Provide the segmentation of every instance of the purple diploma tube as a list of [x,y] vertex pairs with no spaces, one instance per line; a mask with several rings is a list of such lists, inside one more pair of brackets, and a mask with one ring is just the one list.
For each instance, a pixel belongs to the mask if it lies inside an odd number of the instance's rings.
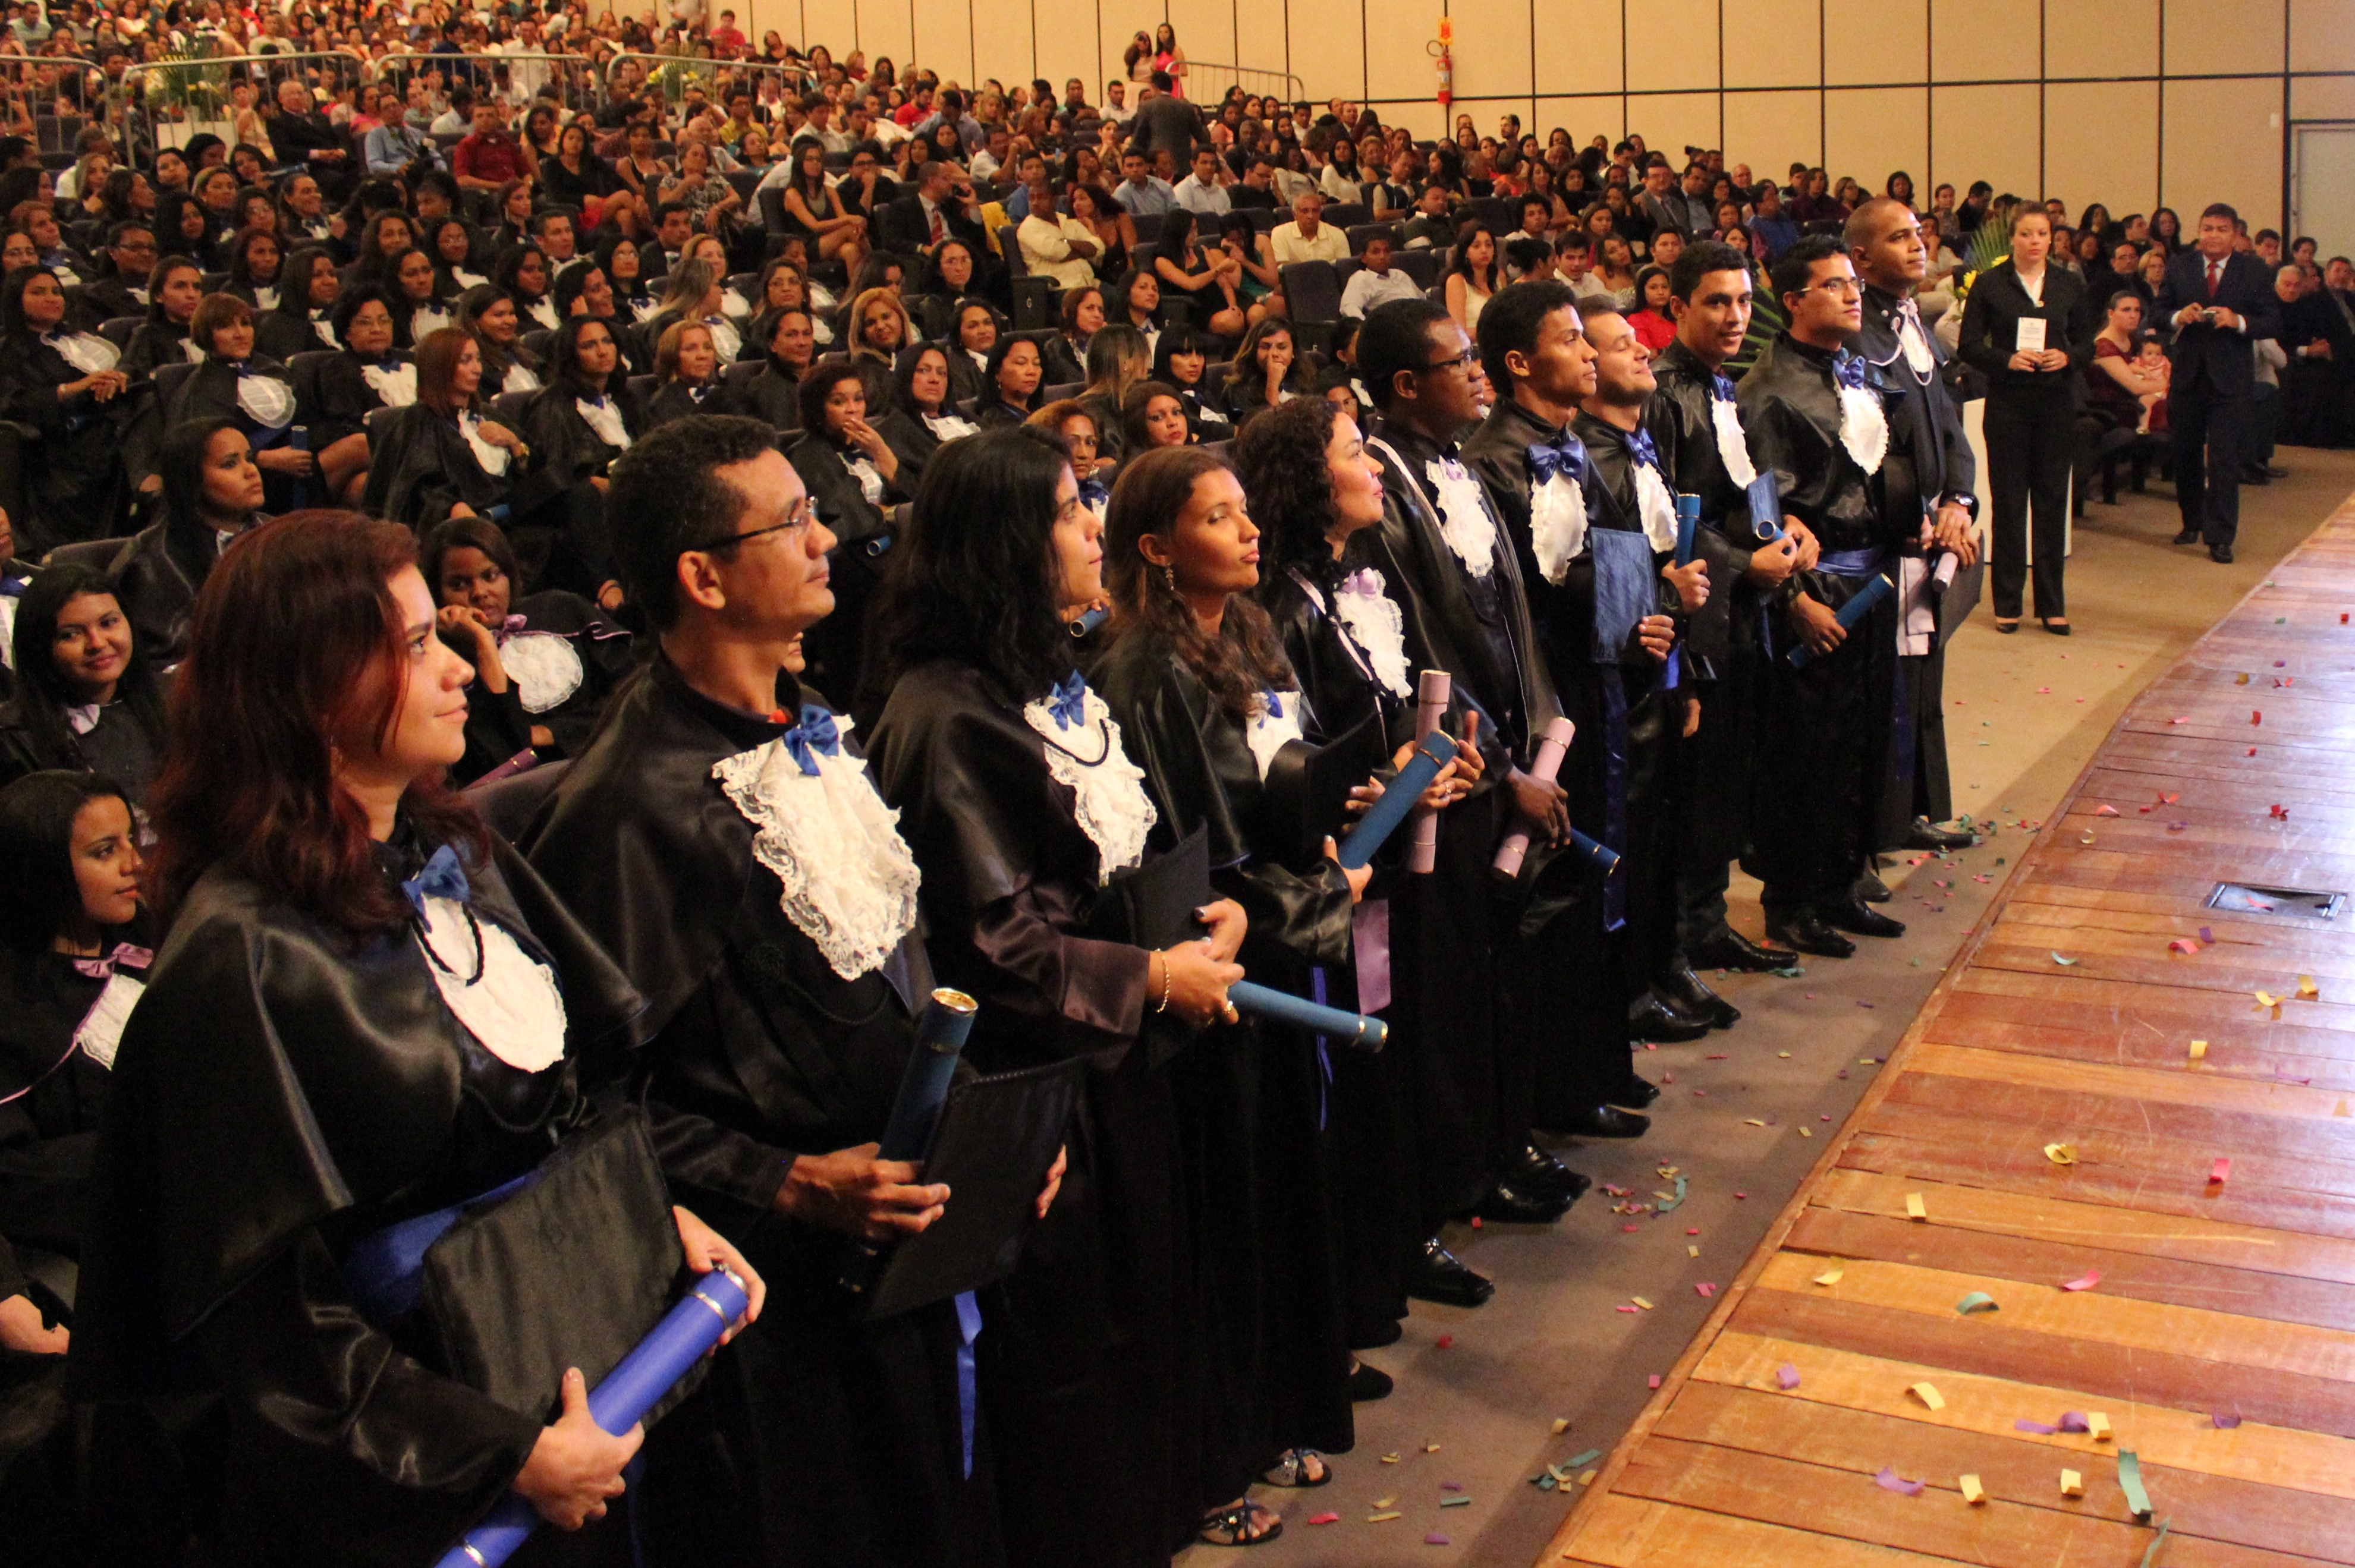
[[[750,1298],[742,1282],[722,1268],[702,1276],[689,1294],[676,1304],[659,1323],[589,1394],[589,1409],[599,1428],[617,1436],[636,1425],[662,1397],[719,1342],[728,1329],[746,1309]],[[541,1522],[538,1512],[526,1499],[511,1493],[439,1561],[436,1568],[493,1568],[506,1561]]]
[[[1553,784],[1575,732],[1574,723],[1559,715],[1549,723],[1534,758],[1529,775],[1542,784]],[[1508,877],[1518,876],[1533,837],[1534,826],[1527,818],[1520,818],[1503,842],[1493,863],[1494,869]]]
[[[1418,745],[1437,730],[1445,712],[1452,692],[1452,679],[1445,671],[1425,670],[1419,675],[1417,734]],[[1435,867],[1438,824],[1435,811],[1417,806],[1413,817],[1413,832],[1407,862],[1409,872],[1429,874]]]

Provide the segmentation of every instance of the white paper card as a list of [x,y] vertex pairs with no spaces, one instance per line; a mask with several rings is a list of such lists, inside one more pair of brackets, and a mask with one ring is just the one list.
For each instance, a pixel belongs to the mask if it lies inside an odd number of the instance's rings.
[[2044,318],[2021,317],[2017,320],[2016,352],[2041,353],[2046,349],[2048,323]]

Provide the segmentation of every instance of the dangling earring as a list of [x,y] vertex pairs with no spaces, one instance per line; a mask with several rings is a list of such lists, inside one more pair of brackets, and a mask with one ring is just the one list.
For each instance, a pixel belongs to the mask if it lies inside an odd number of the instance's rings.
[[1177,597],[1178,591],[1173,565],[1165,563],[1162,569],[1166,585],[1173,597]]

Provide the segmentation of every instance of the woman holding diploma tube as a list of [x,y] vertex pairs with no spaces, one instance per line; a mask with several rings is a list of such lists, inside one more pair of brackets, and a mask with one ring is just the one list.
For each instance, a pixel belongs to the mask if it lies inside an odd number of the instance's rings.
[[[435,611],[405,529],[348,513],[305,512],[239,539],[204,586],[174,701],[183,719],[153,799],[154,883],[169,931],[116,1054],[76,1315],[73,1372],[81,1398],[121,1401],[208,1387],[227,1411],[217,1558],[244,1563],[431,1563],[510,1489],[565,1531],[606,1517],[641,1433],[605,1434],[589,1418],[582,1372],[552,1370],[544,1387],[495,1395],[481,1386],[529,1359],[531,1336],[633,1343],[659,1319],[677,1263],[754,1277],[737,1251],[666,1197],[642,1124],[587,1092],[628,1059],[640,998],[541,882],[440,780],[462,750],[468,666],[434,634]],[[496,1234],[504,1206],[577,1192],[586,1171],[655,1201],[571,1207],[581,1245],[546,1245],[471,1277],[431,1238]],[[639,1321],[607,1286],[638,1273]],[[443,1346],[471,1345],[464,1378]],[[618,1517],[603,1527],[615,1551],[627,1551]]]
[[[1401,766],[1415,741],[1415,679],[1421,634],[1379,528],[1383,506],[1380,462],[1369,451],[1355,416],[1323,399],[1295,399],[1253,421],[1234,450],[1253,520],[1263,529],[1260,602],[1267,609],[1321,736],[1344,733],[1373,715]],[[1394,1342],[1407,1311],[1404,1270],[1426,1236],[1413,1187],[1417,1106],[1407,1063],[1417,1044],[1401,1030],[1380,1054],[1331,1050],[1330,1130],[1336,1235],[1342,1263],[1346,1340],[1354,1351]],[[1384,966],[1374,984],[1359,988],[1356,966],[1327,971],[1328,1001],[1351,1009],[1382,1011],[1389,1000],[1388,905],[1380,878],[1353,916],[1353,946],[1358,962]],[[1424,794],[1434,810],[1459,800],[1478,774],[1478,752],[1471,747]],[[1391,1385],[1386,1373],[1359,1364],[1351,1370],[1353,1398],[1379,1398]]]
[[[1238,476],[1219,456],[1182,447],[1135,458],[1115,484],[1107,520],[1107,577],[1115,607],[1110,644],[1095,673],[1145,775],[1167,836],[1206,832],[1212,882],[1252,916],[1242,960],[1261,982],[1301,995],[1352,963],[1352,913],[1371,870],[1344,871],[1329,838],[1321,855],[1303,853],[1303,823],[1278,806],[1267,781],[1283,748],[1319,731],[1266,613],[1251,595],[1260,583],[1260,536]],[[1204,1502],[1221,1503],[1255,1474],[1282,1486],[1322,1486],[1331,1473],[1322,1453],[1352,1446],[1348,1355],[1328,1192],[1325,1077],[1314,1038],[1257,1025],[1220,1033],[1177,1065],[1184,1165],[1208,1247],[1202,1271],[1205,1320],[1246,1326],[1226,1360],[1207,1345],[1199,1409],[1209,1436],[1201,1478]]]
[[[1199,1521],[1199,1498],[1170,1481],[1196,1427],[1186,1409],[1198,1321],[1185,1310],[1196,1248],[1176,1170],[1178,1132],[1170,1057],[1198,1049],[1191,1033],[1223,1018],[1244,923],[1241,908],[1222,898],[1201,909],[1208,935],[1156,948],[1140,939],[1128,894],[1156,886],[1148,834],[1158,818],[1115,719],[1076,668],[1064,613],[1102,596],[1103,524],[1083,501],[1060,438],[1026,425],[949,443],[929,463],[878,627],[893,685],[874,733],[874,774],[919,863],[934,973],[980,1003],[965,1058],[993,1073],[1078,1056],[1089,1061],[1060,1198],[1030,1234],[1014,1277],[984,1298],[979,1371],[1001,1482],[1000,1508],[1010,1561],[1049,1568],[1161,1565]],[[1178,928],[1193,927],[1199,886],[1167,914]],[[1081,1461],[1104,1484],[1069,1484]]]

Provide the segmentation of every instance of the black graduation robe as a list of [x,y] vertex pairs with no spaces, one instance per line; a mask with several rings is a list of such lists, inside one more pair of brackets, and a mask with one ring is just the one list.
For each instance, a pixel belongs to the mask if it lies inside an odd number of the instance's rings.
[[[341,1262],[348,1246],[388,1225],[476,1196],[532,1170],[596,1114],[581,1075],[629,1048],[638,998],[530,868],[496,844],[490,860],[466,866],[473,907],[558,975],[568,1017],[564,1060],[536,1074],[502,1063],[455,1020],[409,930],[354,944],[222,866],[202,876],[179,911],[122,1042],[98,1146],[70,1372],[80,1398],[123,1401],[208,1388],[224,1401],[229,1422],[218,1555],[241,1563],[430,1563],[506,1491],[538,1438],[543,1414],[514,1411],[448,1374],[434,1334],[404,1317],[382,1327],[362,1317]],[[389,878],[413,875],[425,855],[406,821],[378,860]]]
[[[300,417],[309,421],[309,449],[319,451],[347,437],[366,433],[368,414],[387,405],[363,372],[372,362],[346,349],[322,362],[315,375],[315,402],[303,409]],[[385,362],[389,367],[405,362],[404,356],[395,354]]]
[[[1077,1056],[1088,1063],[1061,1190],[1050,1213],[1031,1229],[1015,1275],[984,1298],[980,1368],[1010,1560],[1042,1568],[1098,1564],[1141,1568],[1168,1563],[1174,1525],[1195,1498],[1177,1485],[1197,1325],[1178,1311],[1178,1283],[1193,1270],[1177,1164],[1177,1107],[1167,1056],[1188,1038],[1175,1018],[1150,1010],[1148,949],[1110,913],[1118,902],[1101,892],[1102,854],[1076,821],[1075,791],[1049,772],[1046,740],[1024,720],[1021,702],[973,668],[943,660],[903,673],[873,731],[875,777],[922,868],[929,951],[938,976],[981,1003],[965,1056],[986,1072],[1018,1070]],[[1089,1453],[1118,1486],[1069,1487],[1072,1453]],[[1099,759],[1103,733],[1074,736],[1070,754],[1079,763]]]
[[331,312],[325,310],[289,310],[282,297],[281,307],[260,314],[257,319],[255,352],[284,363],[299,353],[336,350],[341,347],[327,326]]
[[[111,565],[117,599],[133,630],[135,645],[153,666],[162,670],[175,667],[186,653],[196,599],[224,546],[213,528],[204,521],[167,519],[150,525],[128,541]],[[248,519],[247,528],[260,526],[270,519],[257,512]]]
[[494,476],[485,471],[456,423],[421,402],[397,410],[385,422],[381,439],[374,440],[361,508],[371,515],[405,523],[421,533],[448,519],[453,506],[461,502],[484,517],[509,500],[514,475]]
[[743,389],[751,406],[748,412],[782,432],[799,431],[801,419],[798,394],[798,373],[771,354],[757,375],[750,376]]
[[33,771],[58,768],[95,771],[121,785],[133,805],[143,803],[162,763],[164,735],[151,731],[127,703],[119,700],[101,707],[95,726],[84,735],[67,730],[62,746],[44,744],[28,721],[21,696],[0,705],[0,787]]
[[163,318],[151,312],[148,320],[133,331],[118,366],[137,382],[149,380],[159,366],[190,362],[186,346],[190,334],[187,325]]
[[[1195,1298],[1201,1319],[1199,1504],[1222,1505],[1291,1446],[1345,1452],[1355,1441],[1346,1384],[1348,1362],[1327,1171],[1324,1077],[1317,1043],[1295,1031],[1256,1024],[1218,1031],[1173,1063],[1184,1174],[1196,1246]],[[1273,810],[1243,724],[1217,701],[1163,633],[1133,626],[1116,632],[1093,673],[1160,815],[1161,843],[1205,832],[1214,892],[1240,903],[1250,922],[1240,960],[1261,983],[1309,995],[1312,967],[1345,971],[1351,963],[1352,906],[1344,874],[1329,859],[1301,860],[1298,826]],[[1307,707],[1296,689],[1270,694],[1274,701]],[[1303,734],[1315,736],[1313,715],[1302,712]]]
[[[849,1568],[909,1568],[1001,1563],[986,1442],[977,1443],[971,1477],[964,1472],[956,1358],[961,1337],[954,1302],[870,1323],[837,1285],[847,1238],[778,1213],[773,1203],[793,1159],[870,1142],[881,1133],[914,1038],[911,1008],[930,989],[921,943],[911,931],[887,968],[845,980],[783,909],[780,877],[754,858],[754,829],[712,776],[715,766],[783,736],[786,726],[703,696],[661,655],[615,701],[597,737],[573,763],[526,842],[531,859],[646,996],[641,1089],[667,1177],[690,1208],[736,1242],[771,1286],[762,1322],[720,1353],[709,1388],[680,1408],[649,1462],[650,1500],[670,1560]],[[780,673],[780,710],[797,715],[810,695]]]
[[754,409],[733,390],[716,379],[706,386],[699,399],[684,382],[676,379],[663,384],[647,403],[645,414],[646,428],[650,429],[669,421],[692,415],[754,416]]
[[788,446],[785,455],[803,482],[818,517],[837,541],[828,555],[836,609],[805,635],[810,679],[848,697],[856,712],[879,711],[881,693],[869,693],[864,685],[868,615],[879,596],[891,543],[891,508],[911,497],[903,474],[900,482],[886,482],[879,503],[869,502],[846,461],[864,455],[817,431],[805,431]]
[[[134,386],[103,404],[85,392],[61,403],[58,388],[85,375],[54,348],[23,333],[0,340],[0,418],[32,427],[40,439],[18,444],[29,470],[23,477],[31,515],[15,522],[17,553],[35,559],[57,545],[111,536],[128,497],[123,452],[127,439],[151,399]],[[127,355],[120,367],[130,370]]]
[[[603,476],[625,448],[608,442],[578,411],[585,389],[560,381],[544,387],[527,403],[518,431],[530,450],[527,471],[516,481],[511,533],[528,588],[559,588],[589,597],[613,573],[602,495],[590,481]],[[619,408],[624,431],[634,440],[649,428],[645,408],[619,376],[610,376],[603,396]]]
[[1540,656],[1513,545],[1499,524],[1485,574],[1475,575],[1446,543],[1430,466],[1459,454],[1403,426],[1383,422],[1374,430],[1386,499],[1381,537],[1400,571],[1390,586],[1412,597],[1423,641],[1417,668],[1443,668],[1454,680],[1449,731],[1458,735],[1465,707],[1479,707],[1486,777],[1440,818],[1438,863],[1432,874],[1402,878],[1391,915],[1394,1028],[1413,1033],[1425,1235],[1474,1204],[1494,1181],[1501,1161],[1520,1152],[1529,1126],[1530,1065],[1514,1033],[1490,1008],[1463,1007],[1465,996],[1501,999],[1490,924],[1490,861],[1514,811],[1505,777],[1528,758],[1528,738],[1558,711],[1549,675]]
[[[1915,371],[1904,355],[1899,334],[1899,297],[1869,284],[1864,291],[1862,326],[1849,347],[1875,366],[1899,397],[1889,416],[1908,425],[1908,439],[1886,461],[1890,495],[1915,495],[1929,514],[1949,500],[1960,501],[1976,514],[1976,461],[1965,430],[1959,403],[1946,382],[1948,357],[1933,332],[1922,334],[1934,363],[1929,371]],[[1887,787],[1882,794],[1873,848],[1891,851],[1906,843],[1914,817],[1943,822],[1955,815],[1942,707],[1945,646],[1979,597],[1987,568],[1985,555],[1973,567],[1959,567],[1945,590],[1926,589],[1935,625],[1927,653],[1899,655],[1900,707],[1896,719]],[[1913,538],[1899,540],[1900,556],[1920,563],[1924,573],[1935,571],[1940,553],[1934,546],[1925,556]]]
[[[1787,615],[1770,624],[1769,694],[1762,727],[1749,868],[1764,881],[1770,908],[1844,898],[1865,866],[1888,768],[1894,658],[1895,614],[1886,599],[1831,652],[1794,670],[1786,656],[1799,641]],[[1792,574],[1790,594],[1803,592],[1836,611],[1864,588],[1870,576],[1891,573],[1897,532],[1886,520],[1883,500],[1889,464],[1868,475],[1841,441],[1833,354],[1799,342],[1781,333],[1739,385],[1738,400],[1753,461],[1775,475],[1785,512],[1809,526],[1825,556],[1881,564],[1853,575],[1824,567]],[[1866,367],[1867,383],[1887,407],[1893,399],[1876,371]],[[1909,434],[1902,421],[1890,418],[1889,445],[1893,452]],[[1918,510],[1907,497],[1908,534]]]
[[[523,624],[500,632],[502,651],[526,645],[515,657],[518,664],[530,657],[539,641],[560,643],[579,665],[579,681],[567,694],[556,697],[554,686],[542,690],[536,681],[520,678],[515,666],[506,671],[527,725],[550,729],[553,744],[544,750],[543,760],[579,755],[585,747],[609,698],[634,668],[633,635],[586,599],[560,589],[549,589],[515,600],[510,606],[509,621],[520,617]],[[552,663],[559,683],[570,677],[570,664],[559,655]]]

